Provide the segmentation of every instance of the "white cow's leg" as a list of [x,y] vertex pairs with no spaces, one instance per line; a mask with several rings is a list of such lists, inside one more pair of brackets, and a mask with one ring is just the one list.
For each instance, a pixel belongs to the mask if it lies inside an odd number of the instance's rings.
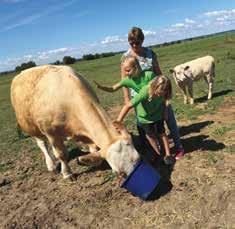
[[209,74],[208,76],[207,74],[207,78],[205,79],[207,79],[208,89],[208,100],[212,98],[213,88],[213,76]]
[[65,146],[62,139],[58,137],[50,136],[48,136],[48,139],[52,146],[52,149],[55,156],[61,163],[61,172],[63,176],[64,179],[70,178],[73,179],[74,177],[72,172],[68,164],[68,154]]
[[46,162],[46,166],[47,164],[48,171],[55,171],[56,169],[55,162],[54,160],[49,153],[48,150],[46,143],[46,142],[40,139],[35,137],[36,142],[39,148],[40,148],[44,155]]
[[185,85],[181,85],[180,88],[181,91],[183,95],[184,99],[184,104],[187,104],[188,102],[186,89]]
[[188,82],[188,87],[189,101],[191,105],[194,104],[193,91],[193,82],[191,79],[189,83]]
[[213,81],[210,81],[208,84],[208,99],[211,99],[212,98],[213,88]]

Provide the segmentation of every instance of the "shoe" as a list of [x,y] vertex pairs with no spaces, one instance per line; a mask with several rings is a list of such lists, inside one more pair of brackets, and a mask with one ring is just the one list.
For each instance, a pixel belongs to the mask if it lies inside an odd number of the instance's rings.
[[182,158],[183,158],[185,153],[183,148],[181,148],[176,151],[175,159],[178,160]]
[[171,165],[175,163],[175,158],[171,156],[166,156],[164,159],[165,164],[167,165]]

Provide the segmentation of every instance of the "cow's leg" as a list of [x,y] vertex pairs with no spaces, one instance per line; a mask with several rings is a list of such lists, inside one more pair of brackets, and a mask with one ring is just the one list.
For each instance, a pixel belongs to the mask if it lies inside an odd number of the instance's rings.
[[75,178],[68,164],[68,154],[65,146],[62,139],[60,137],[48,136],[47,136],[50,143],[51,143],[53,152],[56,158],[60,161],[61,165],[61,172],[63,176],[64,179],[71,178],[69,179],[73,179]]
[[50,154],[49,154],[46,142],[40,139],[35,137],[36,142],[39,148],[40,148],[44,155],[46,162],[46,166],[47,164],[48,171],[55,171],[56,169],[55,161],[54,160]]
[[191,80],[189,80],[188,85],[188,91],[189,97],[189,101],[191,105],[194,104],[193,91],[193,81]]
[[213,76],[211,74],[207,74],[209,75],[206,75],[205,80],[207,82],[208,86],[208,100],[212,98],[213,88]]
[[188,102],[187,96],[186,87],[185,85],[180,85],[179,87],[183,95],[184,99],[184,104],[187,104]]
[[208,81],[208,99],[211,99],[212,98],[213,88],[213,76],[212,75],[208,75],[207,77]]

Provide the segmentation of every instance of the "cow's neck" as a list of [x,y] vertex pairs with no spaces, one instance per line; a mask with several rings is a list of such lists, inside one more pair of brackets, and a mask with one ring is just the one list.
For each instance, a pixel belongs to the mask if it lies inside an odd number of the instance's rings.
[[113,142],[120,136],[112,124],[112,122],[109,116],[99,104],[95,102],[89,102],[86,106],[83,113],[82,114],[82,118],[80,114],[78,117],[80,119],[84,119],[88,120],[84,125],[84,127],[86,134],[95,144],[101,148],[105,147],[109,145]]

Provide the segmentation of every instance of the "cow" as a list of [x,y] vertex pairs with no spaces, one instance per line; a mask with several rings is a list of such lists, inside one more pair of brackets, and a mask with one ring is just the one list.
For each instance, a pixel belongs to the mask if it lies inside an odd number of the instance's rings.
[[[211,56],[203,56],[205,57],[198,58],[193,60],[176,66],[172,69],[170,69],[171,74],[172,73],[176,83],[181,90],[184,96],[184,103],[187,104],[189,100],[190,104],[194,104],[193,93],[193,82],[198,80],[202,78],[203,77],[208,85],[208,99],[211,99],[212,97],[213,83],[215,75],[215,62],[213,57]],[[187,94],[186,89],[188,89],[189,99],[188,97]]]
[[[92,88],[84,78],[78,74],[70,67],[66,66],[45,65],[28,69],[23,71],[14,78],[11,85],[11,100],[16,116],[17,121],[21,129],[35,139],[38,146],[44,154],[47,167],[50,172],[56,169],[56,159],[61,163],[61,172],[64,178],[76,179],[68,163],[68,153],[65,146],[64,141],[69,139],[87,144],[90,150],[89,154],[81,156],[78,158],[81,163],[99,165],[105,158],[115,173],[128,175],[133,169],[139,159],[139,155],[131,141],[131,137],[124,125],[119,123],[114,123],[109,116],[101,106],[95,93]],[[51,145],[54,155],[48,151],[47,142]]]

